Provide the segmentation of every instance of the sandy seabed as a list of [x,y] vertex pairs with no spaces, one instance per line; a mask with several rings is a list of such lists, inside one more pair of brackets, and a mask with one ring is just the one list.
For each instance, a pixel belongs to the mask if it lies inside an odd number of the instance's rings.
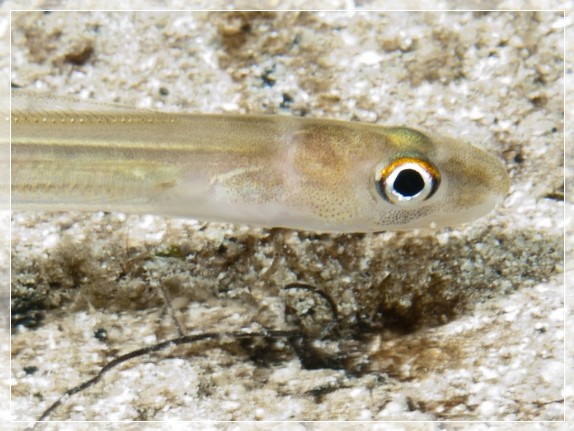
[[[564,416],[564,178],[563,174],[564,20],[562,12],[355,12],[21,12],[12,14],[12,83],[25,88],[171,111],[286,114],[422,127],[471,142],[500,157],[506,165],[513,185],[507,198],[495,212],[469,225],[440,231],[344,235],[269,230],[187,220],[108,213],[12,213],[12,420],[31,421],[68,389],[92,377],[105,364],[121,354],[177,336],[176,319],[186,333],[293,327],[284,305],[293,300],[283,287],[294,282],[306,283],[326,293],[336,305],[340,335],[305,346],[306,357],[282,339],[193,344],[134,359],[109,372],[98,384],[66,400],[49,418],[53,420],[104,421],[135,420],[323,420],[406,421],[469,420],[561,421]],[[306,290],[298,304],[325,306],[321,298]],[[408,429],[432,429],[421,423]]]

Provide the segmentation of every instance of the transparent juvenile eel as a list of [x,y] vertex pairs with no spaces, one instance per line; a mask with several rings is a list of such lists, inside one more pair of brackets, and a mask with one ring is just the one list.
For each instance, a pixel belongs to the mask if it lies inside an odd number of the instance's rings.
[[454,225],[470,221],[489,212],[508,192],[509,180],[503,164],[491,154],[456,139],[440,137],[416,129],[318,119],[265,115],[218,115],[162,113],[17,91],[12,94],[11,134],[11,193],[13,209],[61,211],[71,210],[145,213],[271,227],[278,227],[325,232],[368,232]]

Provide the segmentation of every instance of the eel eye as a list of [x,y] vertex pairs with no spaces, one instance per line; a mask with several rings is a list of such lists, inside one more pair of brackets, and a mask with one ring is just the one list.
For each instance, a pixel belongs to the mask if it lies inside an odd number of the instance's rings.
[[402,206],[406,206],[424,201],[431,197],[438,188],[440,181],[440,174],[437,169],[426,161],[414,158],[405,157],[396,160],[378,170],[375,179],[377,191],[383,198],[394,204]]

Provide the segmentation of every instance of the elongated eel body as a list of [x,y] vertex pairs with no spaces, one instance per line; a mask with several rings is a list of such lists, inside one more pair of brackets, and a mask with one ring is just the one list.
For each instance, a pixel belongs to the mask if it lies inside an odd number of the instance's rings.
[[13,209],[48,210],[116,211],[153,214],[272,227],[279,227],[326,232],[365,232],[451,225],[469,221],[490,211],[507,193],[509,182],[504,166],[497,158],[471,145],[408,128],[282,116],[212,115],[175,114],[136,110],[113,105],[79,102],[15,91],[12,96],[11,133],[11,200]]

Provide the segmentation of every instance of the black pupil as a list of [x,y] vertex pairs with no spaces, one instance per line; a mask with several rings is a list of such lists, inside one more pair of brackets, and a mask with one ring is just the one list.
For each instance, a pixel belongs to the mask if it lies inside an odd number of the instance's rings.
[[420,173],[415,170],[411,169],[403,169],[397,176],[393,185],[395,191],[402,196],[407,197],[411,197],[416,195],[421,192],[424,188],[425,184],[423,179]]

